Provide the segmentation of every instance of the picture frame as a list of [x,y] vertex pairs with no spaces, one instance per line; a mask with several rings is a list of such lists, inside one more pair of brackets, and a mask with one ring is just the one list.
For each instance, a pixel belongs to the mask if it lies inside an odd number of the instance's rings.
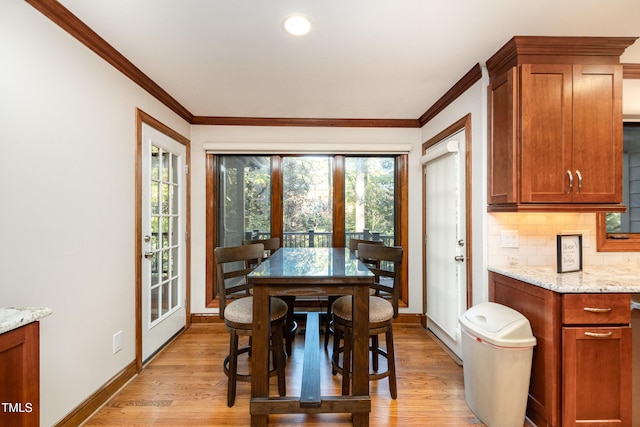
[[563,273],[581,271],[582,269],[582,234],[561,234],[557,236],[557,273]]

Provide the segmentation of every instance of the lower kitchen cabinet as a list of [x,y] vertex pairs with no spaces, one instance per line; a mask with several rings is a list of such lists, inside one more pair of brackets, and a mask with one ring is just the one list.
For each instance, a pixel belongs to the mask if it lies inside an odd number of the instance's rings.
[[527,414],[528,418],[538,427],[603,426],[631,427],[632,400],[631,361],[630,295],[623,293],[596,293],[572,294],[556,292],[499,274],[489,272],[489,296],[490,300],[510,307],[522,313],[530,322],[538,346],[534,348]]
[[0,427],[39,427],[39,322],[33,322],[0,335]]
[[563,414],[563,426],[600,426],[606,421],[608,425],[631,426],[631,387],[631,349],[632,343],[631,328],[627,326],[617,327],[564,327],[562,336],[563,348],[562,354]]

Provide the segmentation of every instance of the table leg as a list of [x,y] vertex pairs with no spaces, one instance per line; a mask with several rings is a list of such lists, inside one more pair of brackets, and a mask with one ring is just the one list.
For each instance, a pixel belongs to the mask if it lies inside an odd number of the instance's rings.
[[[269,368],[268,364],[269,340],[270,333],[269,310],[270,306],[269,302],[268,289],[266,286],[254,286],[253,291],[254,302],[253,307],[252,355],[251,360],[252,365],[251,370],[251,397],[268,397],[269,392],[268,375]],[[251,419],[251,427],[266,427],[268,423],[268,415],[254,415],[252,412]]]
[[[354,286],[354,296],[352,300],[353,306],[353,357],[352,370],[353,374],[352,378],[353,382],[352,396],[369,396],[369,344],[369,290],[368,286]],[[369,426],[369,413],[357,413],[353,415],[353,425],[357,427],[364,427]]]

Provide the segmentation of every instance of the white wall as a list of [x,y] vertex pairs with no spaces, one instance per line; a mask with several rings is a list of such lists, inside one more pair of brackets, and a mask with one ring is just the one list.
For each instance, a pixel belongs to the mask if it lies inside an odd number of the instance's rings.
[[[486,177],[487,117],[486,113],[488,77],[483,69],[483,78],[474,85],[422,128],[422,141],[427,141],[470,113],[471,115],[472,176],[466,178],[472,182],[472,278],[472,303],[476,304],[488,300],[488,290],[486,268],[487,264],[486,255],[487,244],[486,239]],[[415,168],[420,170],[420,165],[416,164]],[[422,256],[421,247],[418,253]],[[417,204],[422,200],[415,200]]]
[[[66,415],[134,359],[134,191],[135,107],[140,108],[188,138],[190,126],[25,2],[0,0],[0,237],[0,306],[48,306],[54,313],[41,321],[41,426],[50,426]],[[123,330],[123,351],[112,355],[112,335]]]
[[[415,128],[326,128],[298,127],[248,127],[226,126],[192,126],[192,150],[191,154],[192,168],[192,199],[195,204],[205,200],[205,154],[202,144],[206,142],[236,142],[240,144],[248,142],[295,142],[304,145],[314,144],[319,147],[327,143],[408,143],[413,147],[409,155],[409,244],[410,251],[409,264],[409,306],[401,312],[420,313],[422,308],[421,285],[421,271],[420,257],[414,253],[420,250],[420,233],[415,231],[421,230],[421,205],[420,198],[411,196],[421,193],[421,175],[418,167],[421,150],[420,130]],[[205,235],[194,230],[205,230],[205,218],[204,203],[193,207],[191,220],[192,232],[192,278],[191,307],[193,313],[217,312],[217,309],[206,309],[205,302]]]

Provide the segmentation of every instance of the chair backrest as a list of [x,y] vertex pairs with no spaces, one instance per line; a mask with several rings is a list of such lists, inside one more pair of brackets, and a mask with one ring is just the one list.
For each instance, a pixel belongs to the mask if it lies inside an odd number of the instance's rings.
[[357,239],[353,239],[353,238],[349,240],[349,250],[354,253],[358,250],[358,245],[362,243],[366,244],[370,244],[383,245],[383,241],[381,240],[375,240]]
[[[262,261],[272,254],[280,248],[280,240],[277,236],[272,238],[266,239],[247,240],[243,240],[242,244],[245,245],[259,244],[263,244],[264,248],[261,260]],[[257,265],[255,260],[248,260],[247,265],[249,266],[253,266]]]
[[398,314],[398,308],[400,280],[402,270],[403,252],[403,248],[398,246],[391,247],[380,245],[362,243],[358,245],[358,257],[361,259],[376,260],[377,265],[369,266],[369,268],[376,278],[370,288],[375,289],[377,295],[389,299],[393,306],[394,312],[394,319]]
[[220,300],[220,305],[219,312],[220,318],[224,318],[224,311],[227,304],[228,300],[244,296],[248,296],[251,287],[247,282],[246,277],[255,267],[261,263],[264,252],[264,244],[257,244],[228,247],[218,247],[214,249],[214,257],[216,268],[216,279],[218,295]]
[[382,240],[376,240],[354,239],[350,239],[349,244],[349,249],[352,253],[357,255],[364,264],[370,267],[370,266],[379,267],[379,263],[374,259],[369,259],[361,257],[358,252],[358,245],[361,244],[384,245]]

